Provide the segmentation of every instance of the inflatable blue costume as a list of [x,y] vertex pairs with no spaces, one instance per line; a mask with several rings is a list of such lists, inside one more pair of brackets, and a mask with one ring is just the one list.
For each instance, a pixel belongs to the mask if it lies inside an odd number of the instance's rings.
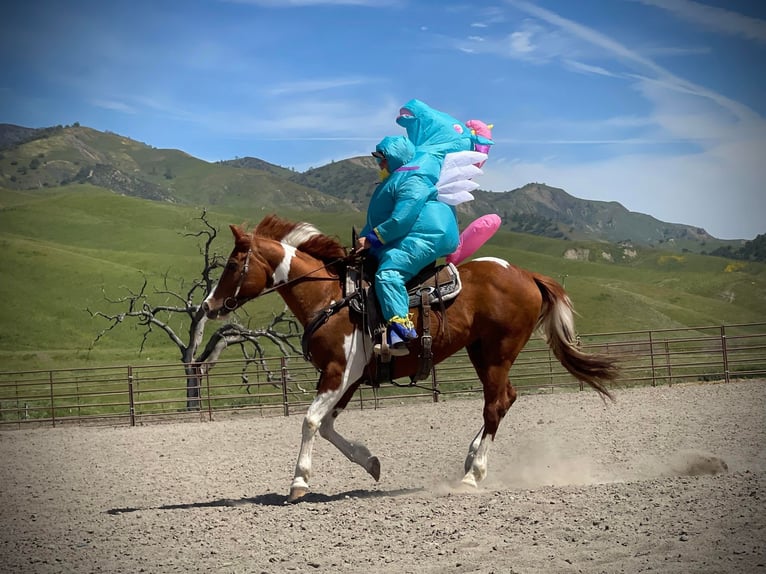
[[366,224],[362,230],[360,247],[368,247],[380,263],[375,276],[375,289],[384,319],[388,322],[389,343],[392,354],[407,354],[406,343],[417,335],[410,317],[405,283],[424,267],[438,258],[452,253],[458,246],[459,231],[454,207],[439,201],[437,187],[445,156],[452,152],[472,150],[478,139],[465,125],[449,115],[431,108],[419,100],[411,100],[401,110],[396,122],[407,130],[407,136],[390,136],[383,139],[372,154],[377,160],[381,169],[382,181],[374,191],[369,204]]

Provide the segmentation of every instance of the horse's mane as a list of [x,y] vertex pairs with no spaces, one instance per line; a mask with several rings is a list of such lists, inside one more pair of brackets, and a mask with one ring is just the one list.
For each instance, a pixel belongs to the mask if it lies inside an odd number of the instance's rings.
[[276,240],[291,246],[326,263],[334,263],[343,258],[348,254],[337,238],[323,234],[312,224],[304,222],[292,222],[272,214],[265,217],[256,227],[254,231],[255,235]]

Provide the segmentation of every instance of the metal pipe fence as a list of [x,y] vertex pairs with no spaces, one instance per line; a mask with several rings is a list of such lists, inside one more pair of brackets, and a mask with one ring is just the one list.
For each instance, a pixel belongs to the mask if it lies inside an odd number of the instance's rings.
[[[94,368],[78,368],[35,371],[0,372],[0,429],[15,429],[31,426],[60,426],[69,424],[140,425],[166,421],[209,421],[248,414],[264,416],[285,416],[304,413],[313,399],[318,372],[300,356],[270,358],[245,363],[241,360],[220,361],[212,368],[202,368],[195,378],[193,408],[189,409],[188,378],[183,364],[134,365]],[[615,389],[635,386],[656,386],[698,381],[725,381],[766,376],[766,322],[733,325],[592,334],[579,336],[578,343],[583,351],[607,354],[618,358],[623,371]],[[360,387],[348,408],[382,408],[389,404],[416,401],[437,401],[450,396],[467,396],[481,392],[481,385],[465,352],[461,352],[433,368],[431,379],[414,388],[384,385],[379,388]],[[510,373],[511,381],[520,392],[551,392],[557,390],[583,390],[589,388],[565,371],[542,340],[533,337],[519,356]]]

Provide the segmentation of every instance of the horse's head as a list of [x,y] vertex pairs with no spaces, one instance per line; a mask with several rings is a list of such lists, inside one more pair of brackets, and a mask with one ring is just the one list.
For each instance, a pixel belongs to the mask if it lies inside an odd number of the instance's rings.
[[236,226],[230,225],[235,241],[235,246],[227,261],[223,272],[217,284],[202,304],[202,309],[208,317],[214,319],[226,315],[251,299],[259,295],[268,285],[271,276],[266,262],[259,252],[253,235]]

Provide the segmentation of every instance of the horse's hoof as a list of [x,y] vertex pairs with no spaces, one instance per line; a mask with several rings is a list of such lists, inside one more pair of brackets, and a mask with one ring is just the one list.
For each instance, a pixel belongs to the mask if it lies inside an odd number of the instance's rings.
[[302,487],[292,487],[288,496],[287,502],[292,504],[300,501],[308,492],[308,488]]
[[466,490],[474,490],[479,486],[473,474],[469,473],[461,480],[460,487]]
[[377,483],[380,477],[380,463],[378,457],[373,456],[368,459],[367,464],[367,470],[370,475],[374,478]]

